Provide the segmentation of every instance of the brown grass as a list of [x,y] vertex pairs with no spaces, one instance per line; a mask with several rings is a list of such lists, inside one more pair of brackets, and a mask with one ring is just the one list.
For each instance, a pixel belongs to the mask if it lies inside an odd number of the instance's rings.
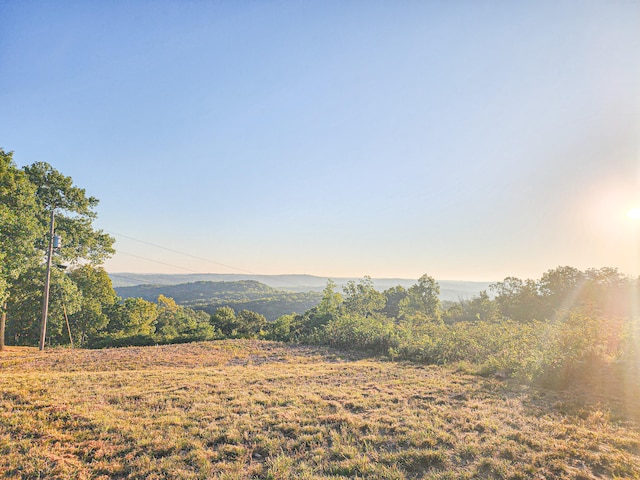
[[369,359],[320,348],[294,347],[270,342],[228,341],[92,351],[49,350],[43,354],[36,350],[11,347],[0,355],[0,476],[7,478],[152,478],[219,478],[223,479],[342,478],[402,479],[411,478],[455,479],[464,478],[640,478],[640,431],[637,424],[606,404],[571,393],[548,392],[467,375],[450,368],[428,367]]

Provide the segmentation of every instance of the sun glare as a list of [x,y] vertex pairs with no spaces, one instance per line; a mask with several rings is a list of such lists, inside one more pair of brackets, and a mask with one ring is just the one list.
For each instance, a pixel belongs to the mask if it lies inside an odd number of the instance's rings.
[[636,220],[640,219],[640,208],[632,208],[627,214],[628,217],[632,219]]

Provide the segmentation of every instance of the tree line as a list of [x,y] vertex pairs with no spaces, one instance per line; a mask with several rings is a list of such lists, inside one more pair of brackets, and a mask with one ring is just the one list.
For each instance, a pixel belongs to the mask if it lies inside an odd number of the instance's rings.
[[637,279],[626,277],[613,268],[581,270],[563,265],[548,271],[538,280],[508,277],[475,296],[455,302],[440,302],[439,285],[431,276],[423,275],[414,286],[407,289],[399,286],[380,292],[376,291],[370,278],[348,284],[341,294],[335,291],[335,284],[329,283],[318,306],[301,315],[289,315],[279,318],[271,327],[267,337],[274,340],[321,344],[373,353],[394,359],[433,364],[457,364],[474,373],[518,378],[523,381],[558,386],[591,378],[597,372],[605,372],[610,378],[637,379],[640,375],[640,331],[639,310],[640,286]]
[[84,347],[98,347],[180,342],[235,337],[265,337],[269,324],[263,315],[244,309],[237,312],[227,307],[217,309],[213,314],[179,305],[171,298],[160,294],[154,302],[137,297],[123,299],[118,296],[107,273],[101,265],[114,253],[114,238],[93,226],[98,200],[73,183],[72,179],[42,161],[19,169],[13,159],[13,153],[0,149],[0,307],[2,313],[0,323],[0,350],[7,342],[14,345],[36,345],[39,340],[50,223],[54,219],[55,233],[63,240],[53,255],[46,341],[48,345],[66,345],[72,343]]

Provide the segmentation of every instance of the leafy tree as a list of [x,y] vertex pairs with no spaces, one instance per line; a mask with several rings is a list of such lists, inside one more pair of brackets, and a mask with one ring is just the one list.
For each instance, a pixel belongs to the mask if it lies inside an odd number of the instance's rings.
[[212,324],[223,333],[224,337],[239,338],[257,338],[266,333],[267,321],[264,316],[255,312],[247,310],[242,310],[237,314],[229,307],[220,307],[211,318]]
[[417,283],[409,288],[407,292],[407,298],[401,301],[400,308],[402,314],[413,316],[417,315],[425,317],[432,320],[441,320],[441,306],[439,298],[440,290],[439,286],[433,278],[426,274],[419,278]]
[[487,292],[483,289],[478,295],[473,297],[468,303],[466,310],[467,313],[473,315],[477,320],[484,321],[494,321],[500,318],[499,310],[496,303],[492,301]]
[[105,328],[109,322],[107,313],[118,299],[110,278],[104,269],[87,264],[71,270],[68,275],[75,284],[82,294],[80,310],[69,317],[77,344],[84,345],[90,336],[94,335]]
[[401,317],[400,305],[403,300],[408,297],[408,291],[403,287],[399,285],[398,286],[392,287],[384,291],[383,293],[385,297],[385,306],[382,311],[387,317],[397,319]]
[[385,298],[383,294],[375,290],[371,277],[366,276],[356,284],[355,281],[349,281],[343,289],[345,296],[343,307],[346,313],[351,313],[367,317],[383,309],[385,305]]
[[[113,253],[113,239],[101,231],[93,229],[92,222],[96,216],[95,210],[98,200],[93,197],[87,197],[84,189],[74,186],[71,178],[63,175],[48,164],[39,162],[18,171],[13,163],[11,154],[0,150],[0,231],[0,302],[4,303],[8,298],[16,301],[21,298],[25,299],[24,305],[10,307],[9,311],[20,314],[20,320],[29,324],[18,326],[13,322],[12,331],[33,332],[39,323],[42,294],[39,303],[35,301],[33,285],[42,283],[39,276],[25,277],[24,272],[30,269],[35,276],[36,271],[31,268],[44,260],[49,240],[47,234],[52,212],[56,213],[56,230],[64,239],[63,246],[56,254],[58,263],[66,261],[76,264],[87,262],[97,265]],[[80,300],[81,294],[76,290],[73,301],[68,299],[70,304]],[[56,333],[47,336],[56,342]],[[31,338],[31,335],[20,334],[21,338]],[[67,281],[59,280],[60,285],[65,286]],[[65,278],[55,273],[58,278]]]
[[634,312],[633,304],[636,296],[635,287],[635,282],[631,282],[630,279],[620,273],[616,268],[606,267],[598,269],[589,269],[585,271],[586,285],[584,289],[585,303],[595,305],[601,314],[624,316],[631,316]]
[[211,339],[215,337],[215,328],[209,323],[210,317],[206,312],[193,310],[188,308],[177,305],[174,299],[160,295],[157,302],[158,308],[158,314],[156,322],[156,332],[158,340],[166,342],[189,339],[198,339],[200,340]]
[[541,298],[538,291],[538,286],[535,281],[528,279],[525,281],[515,277],[507,277],[502,281],[491,285],[490,289],[495,292],[495,300],[499,308],[502,315],[516,321],[530,321],[545,316],[541,309]]
[[579,270],[575,268],[567,266],[563,266],[545,272],[538,282],[538,290],[541,297],[541,308],[547,318],[551,318],[556,310],[561,309],[567,309],[582,302],[580,298],[586,279],[585,274]]
[[444,319],[446,323],[453,323],[461,321],[487,321],[491,322],[499,320],[501,317],[498,305],[489,296],[487,292],[483,290],[477,295],[468,300],[462,300],[451,305],[444,313]]
[[[12,285],[10,300],[8,304],[7,337],[18,345],[32,345],[38,342],[40,334],[40,316],[45,275],[43,265],[32,267],[20,275]],[[69,339],[64,315],[71,317],[80,310],[83,298],[81,292],[69,276],[54,268],[51,272],[51,284],[49,304],[49,327],[47,331],[47,339],[50,344],[67,344]]]
[[225,337],[230,337],[234,335],[238,325],[238,323],[235,312],[232,308],[224,306],[218,309],[211,317],[211,322],[214,327],[222,332]]
[[247,310],[242,310],[237,314],[238,326],[236,330],[236,335],[243,338],[259,338],[263,333],[263,331],[267,325],[266,318],[261,314]]
[[265,339],[285,342],[297,340],[296,330],[299,325],[299,319],[303,316],[294,314],[286,314],[288,315],[283,315],[269,325],[268,333]]
[[[95,197],[87,196],[85,190],[74,185],[71,177],[65,176],[45,162],[37,162],[30,166],[23,168],[29,180],[36,187],[37,216],[40,226],[40,230],[46,230],[49,224],[51,211],[55,210],[56,233],[62,237],[63,243],[57,254],[61,260],[76,263],[82,261],[87,261],[93,264],[100,264],[114,253],[113,247],[114,239],[100,230],[95,230],[91,225],[97,215],[95,211],[98,201]],[[48,240],[41,236],[36,241],[35,246],[44,253]]]
[[38,228],[36,216],[35,186],[31,184],[29,180],[22,170],[18,169],[13,160],[13,152],[6,152],[0,148],[0,308],[2,312],[0,319],[0,350],[4,347],[6,314],[7,303],[11,286],[25,270],[37,263],[37,259],[33,246],[36,237],[42,233]]
[[323,292],[323,297],[316,309],[318,315],[331,317],[336,315],[339,311],[339,309],[343,302],[342,296],[337,292],[335,292],[336,284],[330,278]]
[[109,315],[110,320],[107,328],[107,332],[117,337],[124,337],[138,335],[152,335],[155,331],[155,323],[158,317],[158,307],[155,303],[139,298],[127,298],[121,303],[117,304],[110,310]]

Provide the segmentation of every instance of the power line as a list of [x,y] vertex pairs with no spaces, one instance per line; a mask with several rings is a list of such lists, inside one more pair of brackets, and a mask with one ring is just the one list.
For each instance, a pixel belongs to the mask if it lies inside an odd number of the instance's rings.
[[118,253],[137,258],[160,264],[187,271],[193,273],[199,273],[197,271],[183,267],[152,259],[138,255],[133,254],[125,252],[119,250]]
[[[247,274],[256,275],[256,273],[251,271],[246,270],[226,264],[202,257],[194,255],[166,247],[143,240],[138,239],[125,235],[117,233],[112,231],[106,230],[107,233],[131,240],[148,245],[174,253],[200,260],[217,265],[232,269]],[[176,268],[182,268],[181,266]]]
[[[105,230],[107,233],[131,240],[157,248],[181,255],[204,261],[213,264],[226,267],[249,275],[261,275],[254,272],[211,260],[206,258],[194,255],[184,252],[166,247],[150,242],[107,230]],[[156,260],[142,256],[129,253],[118,250],[118,253],[138,258],[152,262],[198,274],[204,275],[202,272]],[[287,284],[283,280],[279,279],[277,275],[269,275],[272,281],[276,283]],[[290,282],[288,283],[292,285],[303,286],[296,282]],[[143,281],[140,279],[129,278],[129,280],[138,281]]]
[[120,274],[108,273],[109,277],[114,277],[127,280],[134,282],[138,282],[142,284],[146,283],[147,281],[146,279],[131,277],[132,276],[127,276]]

